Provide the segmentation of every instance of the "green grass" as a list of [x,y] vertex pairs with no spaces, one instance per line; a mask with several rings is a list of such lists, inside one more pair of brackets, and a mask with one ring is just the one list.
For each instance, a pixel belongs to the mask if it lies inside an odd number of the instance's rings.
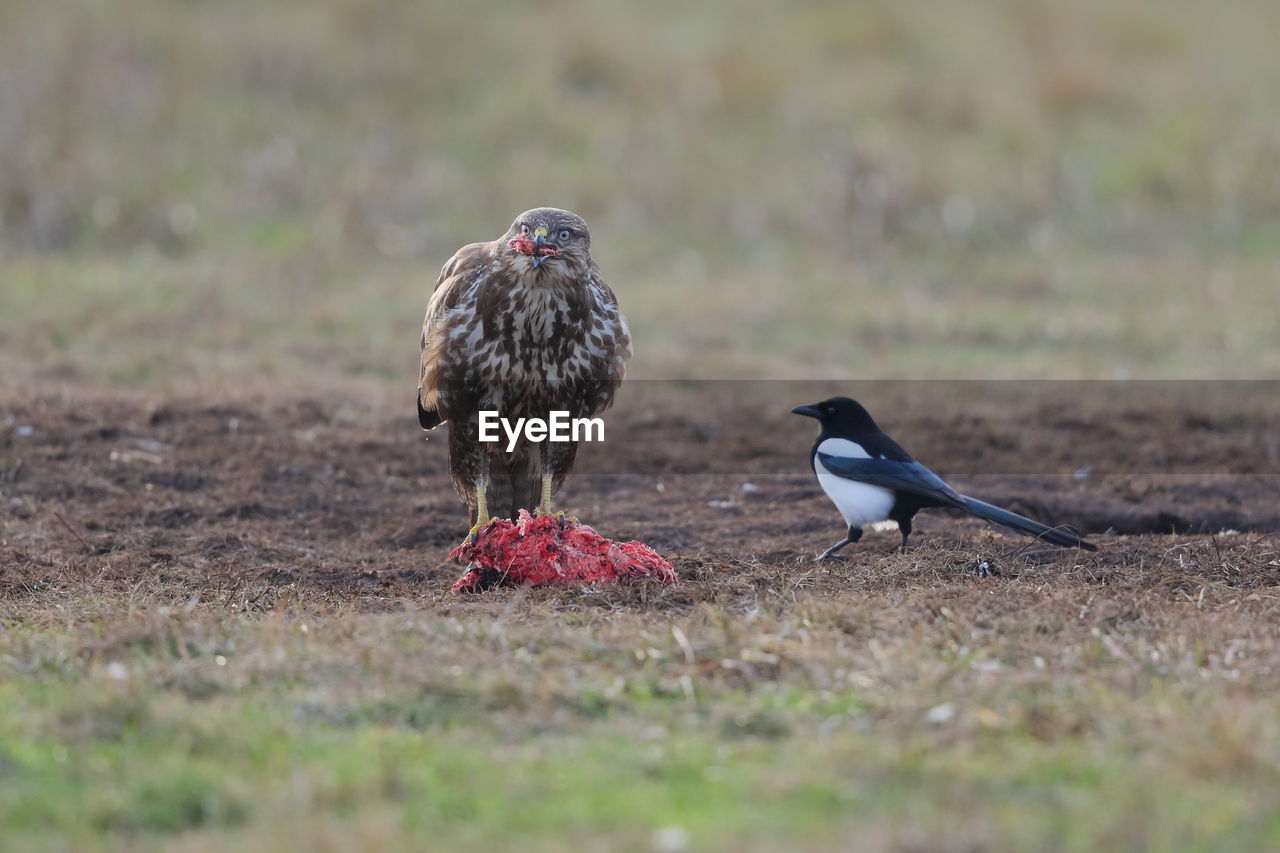
[[[1266,682],[1275,651],[1265,606],[1241,610],[1237,592],[1214,585],[1200,603],[1144,597],[1139,624],[1078,622],[1072,618],[1091,590],[1064,590],[1030,608],[985,609],[988,595],[916,590],[888,609],[876,598],[777,597],[752,610],[708,602],[689,612],[615,612],[607,595],[515,596],[503,613],[484,606],[409,607],[382,613],[269,596],[242,614],[226,595],[175,601],[118,586],[88,594],[53,588],[7,611],[0,637],[0,816],[8,842],[24,849],[320,849],[505,847],[640,850],[683,839],[693,849],[977,848],[1254,850],[1280,843],[1275,719]],[[1035,593],[1009,580],[1003,593],[1016,600]]]

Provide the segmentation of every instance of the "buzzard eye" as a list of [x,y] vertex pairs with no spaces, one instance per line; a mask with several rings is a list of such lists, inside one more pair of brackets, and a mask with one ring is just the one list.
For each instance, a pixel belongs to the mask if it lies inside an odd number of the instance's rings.
[[529,229],[528,225],[521,225],[521,233],[525,235],[529,234]]
[[571,235],[570,229],[562,229],[557,236],[560,241],[565,241],[569,239]]

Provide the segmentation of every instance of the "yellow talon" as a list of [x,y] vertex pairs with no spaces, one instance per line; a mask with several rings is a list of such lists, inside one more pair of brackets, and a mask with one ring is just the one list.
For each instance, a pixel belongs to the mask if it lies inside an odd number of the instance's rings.
[[495,519],[490,518],[479,522],[473,526],[465,538],[466,544],[474,544],[478,539],[479,532],[489,525]]
[[484,487],[476,487],[477,521],[464,539],[464,544],[474,544],[478,539],[479,532],[495,519],[489,515],[487,508],[486,491]]
[[541,499],[539,505],[535,508],[534,515],[550,514],[552,505],[552,476],[543,475],[542,482]]

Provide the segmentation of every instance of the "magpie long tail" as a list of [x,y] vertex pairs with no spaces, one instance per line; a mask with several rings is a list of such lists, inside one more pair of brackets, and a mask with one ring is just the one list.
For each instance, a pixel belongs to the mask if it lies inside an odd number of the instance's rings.
[[1051,528],[1045,525],[1002,508],[962,494],[963,508],[975,516],[1010,528],[1052,544],[1064,547],[1079,548],[1090,551],[1096,551],[1096,546],[1061,528]]

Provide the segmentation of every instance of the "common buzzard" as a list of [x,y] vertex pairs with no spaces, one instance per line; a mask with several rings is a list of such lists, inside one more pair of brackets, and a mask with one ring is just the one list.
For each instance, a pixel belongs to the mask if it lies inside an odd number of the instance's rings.
[[443,267],[428,304],[422,332],[418,408],[420,424],[425,430],[449,422],[449,472],[455,489],[468,506],[474,534],[496,514],[516,519],[519,509],[550,513],[552,498],[571,469],[577,452],[576,442],[527,442],[523,437],[511,453],[506,441],[480,442],[478,412],[489,409],[508,419],[537,417],[548,420],[552,411],[567,411],[572,418],[591,417],[611,406],[630,353],[630,335],[614,294],[602,279],[590,252],[590,237],[585,220],[568,211],[541,207],[519,215],[505,234],[492,242],[470,244],[457,251]]

